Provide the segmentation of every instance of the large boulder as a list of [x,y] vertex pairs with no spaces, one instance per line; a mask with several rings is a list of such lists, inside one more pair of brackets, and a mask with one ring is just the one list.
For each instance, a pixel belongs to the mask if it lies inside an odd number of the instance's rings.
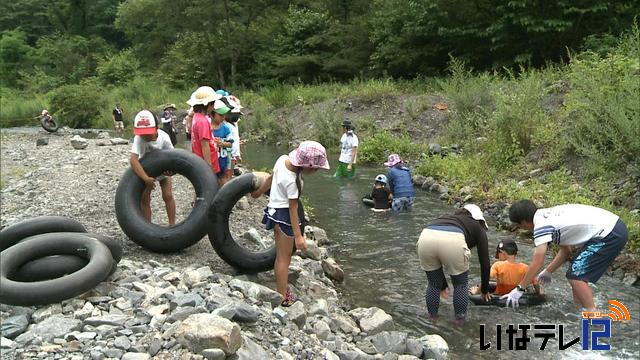
[[355,318],[361,330],[369,335],[373,335],[385,331],[394,331],[395,325],[392,317],[381,309],[376,307],[372,307],[370,308],[358,308],[350,311],[349,314]]
[[74,135],[70,140],[71,144],[73,148],[78,150],[87,148],[89,144],[87,140],[83,138],[79,135]]
[[425,358],[434,358],[437,360],[447,359],[448,355],[449,348],[447,343],[440,335],[434,334],[432,335],[426,335],[418,340],[423,344],[424,355],[422,356]]
[[187,318],[177,328],[175,335],[179,343],[193,353],[199,353],[206,349],[217,348],[222,350],[228,355],[235,354],[242,345],[243,342],[239,326],[231,321],[216,315],[205,313],[191,315]]

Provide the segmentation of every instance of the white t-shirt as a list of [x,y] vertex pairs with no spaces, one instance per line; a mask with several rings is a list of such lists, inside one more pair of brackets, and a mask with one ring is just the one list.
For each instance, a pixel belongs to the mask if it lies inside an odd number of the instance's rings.
[[232,158],[241,158],[240,145],[240,140],[238,127],[238,123],[237,122],[234,124],[229,124],[229,125],[231,129],[231,136],[233,140],[234,140],[232,144],[231,151]]
[[169,135],[164,131],[159,129],[157,132],[158,136],[155,141],[148,142],[142,139],[142,136],[135,135],[132,147],[131,152],[138,155],[140,160],[148,152],[159,150],[165,150],[174,148],[171,142]]
[[619,218],[618,216],[606,210],[591,206],[578,204],[568,204],[549,208],[539,209],[536,212],[533,219],[534,227],[534,242],[536,246],[546,243],[552,242],[556,244],[569,246],[582,244],[593,238],[602,238],[608,235],[613,229]]
[[[352,163],[353,147],[358,147],[359,143],[358,138],[353,132],[349,136],[345,132],[340,139],[341,147],[341,153],[339,159],[340,162],[347,163]],[[355,158],[353,162],[355,164]]]
[[270,199],[267,206],[274,209],[283,208],[289,208],[289,199],[297,199],[299,196],[296,184],[296,173],[286,168],[285,161],[289,159],[289,155],[282,155],[276,162],[273,169],[272,183],[270,193]]

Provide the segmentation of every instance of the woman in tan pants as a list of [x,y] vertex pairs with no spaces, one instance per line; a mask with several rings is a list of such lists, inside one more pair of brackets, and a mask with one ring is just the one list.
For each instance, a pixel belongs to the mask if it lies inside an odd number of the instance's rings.
[[460,324],[464,323],[467,311],[468,299],[468,278],[470,249],[476,246],[481,269],[481,291],[485,299],[490,299],[489,282],[490,262],[486,232],[488,228],[481,209],[477,205],[469,204],[460,209],[456,210],[454,214],[442,216],[431,222],[422,232],[417,243],[417,251],[421,266],[426,273],[428,282],[425,295],[427,310],[431,318],[436,318],[438,314],[441,293],[447,289],[447,283],[445,277],[445,271],[450,275],[454,288],[453,303],[456,323]]

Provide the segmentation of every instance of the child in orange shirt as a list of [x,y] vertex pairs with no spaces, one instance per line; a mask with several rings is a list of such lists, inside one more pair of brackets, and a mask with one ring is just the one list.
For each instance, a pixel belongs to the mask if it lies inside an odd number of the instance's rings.
[[[493,264],[490,270],[490,279],[496,279],[496,287],[492,294],[497,295],[503,295],[508,293],[518,285],[528,270],[528,265],[520,262],[516,262],[516,257],[518,250],[516,242],[507,241],[503,242],[501,241],[496,248],[495,258],[500,260]],[[536,294],[541,292],[536,278],[533,283]],[[471,289],[471,293],[476,293],[476,287]]]

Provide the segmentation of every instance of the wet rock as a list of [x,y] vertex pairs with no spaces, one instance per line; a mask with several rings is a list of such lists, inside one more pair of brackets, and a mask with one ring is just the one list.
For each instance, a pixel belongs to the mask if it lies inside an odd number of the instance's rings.
[[344,272],[341,268],[336,262],[333,258],[322,259],[322,268],[324,272],[329,278],[338,282],[344,282]]
[[29,330],[35,335],[40,337],[44,340],[49,342],[56,338],[63,338],[65,334],[80,330],[82,326],[82,322],[72,318],[60,315],[54,315],[35,325]]
[[431,335],[425,335],[418,340],[423,344],[424,358],[434,358],[437,360],[446,359],[448,356],[449,347],[445,340],[439,335],[435,334]]
[[49,144],[49,139],[47,138],[38,138],[36,142],[36,146],[44,146]]
[[332,243],[328,237],[325,230],[321,228],[313,226],[307,226],[305,230],[305,236],[309,239],[313,240],[320,246],[328,245]]
[[405,353],[415,357],[417,358],[421,358],[424,352],[423,348],[423,344],[418,340],[413,338],[408,338],[406,342],[406,346]]
[[422,184],[426,181],[426,177],[422,175],[414,175],[412,178],[412,182],[417,186],[422,186]]
[[432,177],[430,176],[425,179],[426,180],[422,183],[421,188],[424,190],[428,190],[432,187],[431,186],[435,184],[435,179]]
[[372,336],[365,338],[365,340],[373,344],[378,353],[382,353],[393,352],[391,353],[401,354],[405,353],[407,346],[406,344],[408,336],[407,333],[397,331],[393,331],[389,332],[385,331]]
[[88,147],[88,141],[80,136],[81,135],[74,135],[70,140],[72,147],[77,150],[84,149]]
[[0,335],[5,338],[12,339],[25,332],[29,324],[29,317],[25,314],[20,315],[12,316],[2,320],[0,324]]
[[314,241],[310,240],[306,240],[306,250],[299,250],[299,255],[301,256],[299,257],[312,259],[317,261],[321,260],[321,253],[320,249],[316,243]]
[[178,342],[194,353],[200,353],[203,349],[218,348],[224,351],[228,355],[233,354],[239,349],[242,344],[242,339],[239,326],[232,322],[219,316],[205,313],[191,315],[178,326],[175,336]]
[[394,330],[395,326],[392,317],[382,310],[376,307],[369,308],[359,308],[349,311],[349,315],[353,316],[358,324],[361,330],[369,335],[373,335],[383,331],[389,331]]

